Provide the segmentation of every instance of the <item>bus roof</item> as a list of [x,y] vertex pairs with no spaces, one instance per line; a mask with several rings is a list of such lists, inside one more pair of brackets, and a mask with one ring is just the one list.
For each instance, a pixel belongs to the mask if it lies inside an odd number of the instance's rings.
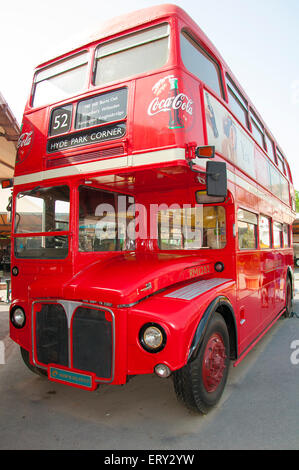
[[85,46],[88,46],[103,39],[115,36],[117,34],[134,29],[143,25],[150,24],[156,21],[173,16],[177,16],[186,21],[186,23],[193,27],[194,31],[200,32],[200,36],[215,55],[221,58],[220,54],[205,34],[199,27],[197,23],[179,6],[172,4],[162,4],[138,10],[119,16],[113,18],[104,22],[100,25],[99,30],[88,35],[85,39],[86,40],[80,39],[78,44],[72,46],[72,48],[66,51],[65,48],[61,54],[52,57],[38,65],[37,68],[43,67],[53,61],[61,59],[65,56],[75,52]]

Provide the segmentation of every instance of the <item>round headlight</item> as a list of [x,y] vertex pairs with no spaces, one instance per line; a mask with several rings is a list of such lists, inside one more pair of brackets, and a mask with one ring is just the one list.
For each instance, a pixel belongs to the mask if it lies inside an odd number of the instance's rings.
[[143,326],[143,327],[140,331],[140,335],[139,335],[141,346],[147,351],[153,353],[161,351],[164,347],[166,343],[166,335],[163,329],[159,325],[153,324],[148,324]]
[[25,313],[23,309],[19,307],[16,307],[11,313],[11,321],[13,325],[17,328],[21,328],[24,327],[26,320],[26,318]]

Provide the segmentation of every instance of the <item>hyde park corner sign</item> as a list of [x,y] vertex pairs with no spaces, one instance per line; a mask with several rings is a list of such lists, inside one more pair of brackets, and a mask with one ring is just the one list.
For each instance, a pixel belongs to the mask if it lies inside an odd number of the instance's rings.
[[92,97],[78,102],[76,107],[75,116],[75,128],[78,132],[68,133],[71,128],[71,124],[73,119],[74,105],[71,104],[52,110],[49,131],[50,136],[57,136],[48,140],[47,147],[47,152],[51,153],[75,147],[121,138],[126,134],[126,122],[117,122],[125,119],[127,115],[127,88],[124,88]]

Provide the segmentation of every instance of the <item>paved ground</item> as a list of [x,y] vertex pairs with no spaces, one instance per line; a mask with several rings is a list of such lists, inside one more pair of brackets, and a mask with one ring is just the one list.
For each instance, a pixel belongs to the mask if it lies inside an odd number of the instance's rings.
[[[237,368],[231,368],[229,381],[224,395],[218,407],[207,416],[203,417],[188,412],[176,401],[171,380],[163,380],[153,376],[136,377],[123,387],[104,386],[92,393],[49,382],[45,379],[30,373],[21,361],[18,347],[7,338],[8,326],[7,305],[0,303],[0,339],[5,341],[5,364],[0,366],[0,449],[161,449],[165,450],[196,449],[299,449],[299,410],[298,401],[299,379],[299,364],[292,364],[290,358],[292,353],[299,360],[299,345],[298,354],[290,348],[293,341],[299,340],[299,319],[280,320]],[[299,295],[296,295],[295,310],[299,315]],[[299,273],[297,283],[299,289]]]

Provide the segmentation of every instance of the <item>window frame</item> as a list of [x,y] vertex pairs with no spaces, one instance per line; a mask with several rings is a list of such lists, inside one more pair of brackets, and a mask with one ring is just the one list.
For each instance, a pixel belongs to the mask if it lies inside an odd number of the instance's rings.
[[[99,61],[103,58],[107,57],[145,45],[168,37],[168,54],[167,58],[165,62],[160,68],[165,67],[169,61],[170,57],[171,35],[171,24],[167,21],[162,22],[148,27],[142,28],[139,30],[116,37],[110,40],[105,41],[96,45],[94,50],[92,66],[92,76],[91,83],[93,87],[99,87],[106,86],[111,83],[124,81],[129,79],[132,75],[137,76],[145,74],[150,72],[156,70],[156,69],[147,70],[133,74],[130,74],[120,78],[111,80],[112,81],[97,84],[96,81],[97,69]],[[166,25],[167,29],[167,33],[162,34],[154,38],[145,40],[140,42],[138,41],[127,46],[113,51],[114,52],[107,53],[102,56],[98,55],[98,52],[101,48],[118,41],[124,40],[135,35],[141,34],[162,26]]]
[[[284,247],[283,238],[283,224],[281,222],[273,221],[273,249],[280,249]],[[276,227],[279,226],[281,227],[281,230],[279,231],[280,237],[280,246],[275,245],[275,227]]]
[[[267,250],[272,249],[273,245],[272,226],[272,218],[268,216],[263,214],[259,214],[258,219],[258,235],[259,249],[262,250]],[[262,218],[267,219],[269,223],[269,246],[267,247],[261,247],[261,236],[260,223]]]
[[[89,67],[91,59],[90,49],[83,49],[83,50],[59,60],[55,61],[50,64],[35,71],[33,79],[32,91],[30,99],[30,107],[36,109],[41,107],[46,106],[63,101],[69,98],[72,98],[73,94],[64,97],[54,101],[50,100],[49,102],[39,105],[34,105],[34,101],[36,92],[36,88],[38,84],[51,78],[56,77],[70,71],[72,71],[86,65],[87,67],[85,79],[85,86],[86,88],[89,78]],[[77,62],[69,68],[64,69],[63,64],[69,62],[67,61],[75,60],[81,56],[86,55],[86,61],[82,61]],[[53,74],[49,75],[46,72],[57,67],[57,72]],[[37,78],[40,74],[44,73],[45,77],[41,79],[37,80]],[[83,85],[82,90],[78,91],[75,95],[82,93],[85,90]]]
[[[258,231],[259,223],[259,219],[258,214],[248,210],[241,207],[239,207],[237,211],[237,221],[238,243],[238,247],[239,251],[254,251],[258,249],[259,245],[259,229]],[[255,246],[253,247],[241,247],[240,245],[239,228],[239,222],[248,224],[254,226],[254,230]],[[239,219],[239,217],[241,212],[246,216]],[[250,218],[250,217],[255,218],[256,222],[253,222]],[[247,217],[248,214],[248,219]]]
[[[119,202],[118,197],[125,196],[126,200],[129,205],[136,205],[136,199],[134,195],[117,191],[110,191],[94,184],[85,184],[81,183],[76,187],[77,196],[76,201],[78,209],[78,214],[76,222],[75,221],[77,233],[76,253],[81,256],[82,255],[86,256],[87,255],[99,253],[105,253],[109,252],[114,253],[124,253],[132,251],[136,251],[136,226],[134,223],[134,246],[127,248],[122,249],[106,250],[88,250],[80,249],[80,190],[83,189],[97,191],[111,195],[113,197],[115,213],[115,229],[118,234],[119,226],[119,211],[118,213],[119,205],[118,207]],[[129,222],[126,217],[126,243],[129,239],[127,231]],[[119,244],[119,239],[115,238],[115,249]],[[134,203],[129,201],[130,197],[134,199]],[[96,225],[95,223],[94,231],[96,231]]]
[[[273,140],[270,136],[268,132],[265,132],[264,134],[264,138],[266,146],[266,148],[265,149],[268,156],[273,163],[277,164],[276,159],[275,144]],[[273,159],[272,156],[269,152],[268,145],[268,141],[271,146],[272,146],[272,149]]]
[[[207,49],[204,44],[202,44],[199,40],[195,39],[195,35],[192,32],[185,28],[181,28],[179,39],[180,43],[180,60],[183,65],[187,71],[193,75],[202,82],[205,86],[219,97],[224,100],[225,96],[223,78],[222,68],[220,63],[218,61]],[[218,77],[219,89],[219,93],[199,76],[187,67],[183,59],[181,41],[182,35],[189,42],[192,47],[196,50],[211,63],[214,67],[216,71]]]
[[[230,109],[235,118],[248,130],[250,130],[249,111],[248,101],[244,98],[243,94],[242,94],[237,86],[228,73],[226,73],[226,83],[227,89],[228,103],[230,107]],[[245,124],[244,122],[240,120],[239,116],[235,113],[230,105],[230,99],[234,99],[236,104],[237,104],[244,113],[245,120]]]
[[[55,203],[58,201],[63,202],[68,202],[69,206],[67,225],[68,224],[67,230],[63,230],[64,233],[70,234],[71,218],[71,189],[70,185],[66,183],[61,183],[63,184],[52,185],[41,187],[37,187],[36,192],[34,187],[32,190],[18,191],[15,197],[15,211],[14,216],[13,235],[17,237],[24,236],[24,237],[31,236],[36,236],[36,234],[41,234],[45,236],[49,234],[58,234],[62,231],[59,229],[28,231],[23,232],[19,231],[19,223],[17,222],[18,206],[18,200],[24,197],[38,198],[43,202],[43,206],[41,212],[42,216],[42,220],[46,220],[47,215],[46,210],[45,199],[36,195],[37,191],[45,192],[53,188],[67,188],[68,194],[68,201],[63,201],[59,199],[55,199]],[[55,220],[55,204],[54,206],[54,210],[52,215],[54,216],[54,222]],[[21,198],[20,195],[24,195]]]
[[[223,243],[223,246],[214,247],[208,246],[202,246],[198,248],[190,247],[185,246],[176,248],[163,248],[161,242],[162,240],[160,235],[159,222],[159,215],[164,209],[160,209],[157,213],[157,218],[156,220],[158,237],[157,240],[157,246],[159,251],[168,253],[169,252],[177,252],[181,251],[186,253],[194,251],[198,252],[200,250],[222,250],[226,248],[228,243],[227,228],[227,212],[226,208],[224,204],[217,204],[213,203],[201,204],[196,203],[192,205],[186,204],[195,210],[197,206],[202,206],[204,212],[205,208],[215,207],[220,208],[223,212],[225,223],[225,232],[224,234],[225,240],[219,240],[220,244]],[[176,208],[170,208],[165,210],[172,212],[178,210],[182,211],[185,209],[190,209],[190,207],[186,208],[183,206]],[[217,230],[213,228],[209,228],[202,226],[201,228],[202,232],[204,230],[208,231],[209,230]],[[222,227],[218,227],[219,232],[218,234],[220,238],[223,234],[221,233]],[[202,237],[202,244],[204,240],[204,237]],[[202,213],[203,217],[204,222],[204,213]],[[181,234],[183,238],[183,230]],[[170,227],[170,225],[167,226]],[[171,238],[168,239],[171,240]]]
[[[69,184],[59,184],[34,188],[30,190],[20,191],[15,195],[14,204],[14,213],[13,230],[12,234],[14,250],[14,255],[16,259],[41,260],[57,260],[55,261],[65,260],[70,256],[72,239],[71,235],[72,213],[72,203],[73,205],[72,189]],[[63,201],[60,199],[55,199],[55,203],[58,201],[69,203],[68,220],[63,222],[68,223],[67,229],[63,230],[56,227],[53,229],[37,231],[32,232],[28,231],[22,232],[18,231],[17,212],[17,200],[21,194],[30,197],[37,197],[33,191],[35,190],[45,191],[52,188],[57,188],[61,187],[66,187],[68,192],[68,201]],[[66,241],[66,249],[57,246],[53,247],[42,247],[40,248],[52,250],[49,254],[49,252],[43,253],[38,256],[37,252],[32,255],[32,250],[39,250],[39,248],[27,248],[27,253],[29,250],[29,255],[23,256],[21,252],[18,251],[18,244],[20,240],[24,239],[28,240],[32,239],[36,240],[41,239],[43,244],[50,239],[54,240],[58,237]],[[45,219],[45,214],[46,206],[43,198],[39,198],[43,200],[42,219]],[[54,203],[53,210],[54,222],[62,222],[55,219],[56,212],[56,208]],[[52,249],[57,250],[56,252]]]
[[[285,223],[283,225],[283,248],[290,248],[291,243],[290,242],[290,225]],[[285,233],[286,235],[286,245],[285,242]],[[285,232],[284,228],[285,229],[286,227],[286,232]]]
[[[250,108],[250,113],[249,111],[251,127],[251,132],[254,139],[264,150],[266,150],[265,139],[265,133],[264,126],[256,115],[252,108]],[[258,139],[258,138],[254,132],[254,131],[258,133],[258,134],[261,138],[261,143]]]
[[[282,153],[277,146],[276,148],[277,166],[280,171],[285,175],[286,175],[285,163],[284,161],[285,159]],[[281,168],[280,166],[281,163]]]

